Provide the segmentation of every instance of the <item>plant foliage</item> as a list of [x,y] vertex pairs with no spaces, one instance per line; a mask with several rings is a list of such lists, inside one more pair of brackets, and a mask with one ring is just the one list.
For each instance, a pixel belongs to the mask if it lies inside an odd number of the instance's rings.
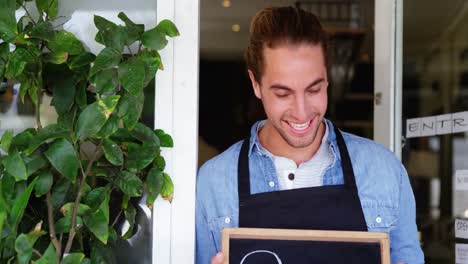
[[[4,154],[0,156],[0,263],[110,263],[107,244],[131,237],[136,213],[132,201],[140,200],[145,192],[146,202],[150,208],[158,196],[172,200],[173,186],[171,179],[164,171],[165,162],[160,148],[173,146],[172,138],[161,130],[155,130],[140,122],[145,96],[143,90],[163,66],[158,51],[164,48],[168,42],[167,38],[180,35],[176,27],[170,20],[161,21],[156,27],[147,30],[144,25],[135,23],[122,12],[118,16],[123,23],[117,24],[99,16],[93,18],[98,31],[94,39],[105,47],[96,55],[89,52],[75,35],[55,26],[58,15],[58,0],[1,0],[0,8],[0,79],[7,79],[9,84],[21,83],[20,94],[23,101],[27,96],[35,104],[37,127],[27,129],[15,135],[12,130],[6,130],[0,141],[0,146]],[[52,93],[52,103],[59,116],[56,123],[42,127],[38,110],[44,92]],[[114,229],[114,223],[125,218],[131,227],[123,234]],[[20,8],[27,13],[17,21],[14,13]],[[121,212],[114,215],[112,211]]]

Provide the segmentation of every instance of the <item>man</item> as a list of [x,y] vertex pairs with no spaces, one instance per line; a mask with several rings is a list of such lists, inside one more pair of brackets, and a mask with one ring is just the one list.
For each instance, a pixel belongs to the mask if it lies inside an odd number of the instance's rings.
[[268,120],[257,122],[252,128],[250,138],[235,144],[221,154],[209,161],[200,169],[197,181],[196,225],[197,247],[197,264],[222,263],[221,244],[221,230],[225,227],[246,227],[338,230],[389,232],[392,263],[424,263],[423,254],[419,245],[415,220],[415,201],[406,171],[394,155],[383,147],[372,141],[339,131],[329,120],[323,119],[327,108],[328,62],[327,37],[316,17],[310,13],[290,7],[264,9],[254,17],[251,25],[249,45],[246,52],[246,62],[255,95],[262,101]]

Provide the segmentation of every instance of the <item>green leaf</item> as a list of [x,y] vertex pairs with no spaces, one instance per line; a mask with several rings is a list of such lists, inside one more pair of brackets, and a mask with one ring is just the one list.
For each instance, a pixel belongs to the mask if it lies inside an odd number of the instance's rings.
[[92,241],[91,244],[91,259],[92,263],[101,264],[116,264],[117,262],[115,258],[115,253],[112,249],[112,248],[103,244],[98,241]]
[[6,67],[8,61],[9,55],[9,44],[5,42],[0,44],[0,78],[3,78],[5,73]]
[[63,259],[61,263],[64,264],[80,264],[81,262],[85,257],[86,256],[82,253],[71,253],[67,255],[63,258]]
[[173,146],[173,140],[171,136],[167,134],[162,130],[161,129],[157,129],[156,131],[155,129],[155,133],[158,137],[160,139],[161,147],[167,147],[172,148]]
[[53,175],[49,172],[44,172],[38,175],[38,181],[36,182],[35,189],[35,196],[38,197],[39,197],[47,193],[51,189],[53,182]]
[[99,132],[96,134],[97,136],[102,138],[107,137],[113,134],[118,130],[119,122],[118,116],[114,113],[112,114],[111,114],[109,118]]
[[2,162],[6,170],[10,175],[14,176],[17,181],[24,180],[26,180],[28,175],[24,161],[20,154],[18,152],[14,152],[4,158]]
[[123,164],[123,155],[122,151],[118,145],[116,143],[109,139],[104,139],[103,144],[103,148],[106,159],[112,164],[115,165],[119,165]]
[[143,33],[142,38],[142,44],[146,47],[150,49],[160,50],[164,48],[167,44],[168,42],[164,33],[160,31],[157,27],[154,28],[149,30]]
[[37,264],[57,264],[57,261],[55,248],[51,242],[46,250],[43,254],[43,256],[33,263]]
[[117,104],[120,97],[118,94],[117,95],[105,97],[98,101],[86,107],[80,115],[77,122],[77,136],[81,137],[81,138],[96,134],[98,132],[99,132],[106,122],[107,120],[114,110]]
[[30,88],[28,89],[28,93],[34,105],[37,105],[38,103],[38,96],[37,92],[39,88],[37,85],[37,82],[33,81],[32,80]]
[[106,47],[99,53],[94,62],[94,64],[90,72],[90,76],[92,76],[98,72],[103,70],[112,68],[117,66],[119,63],[121,59],[121,55],[120,51],[113,48]]
[[162,172],[165,168],[166,164],[165,160],[163,156],[160,155],[155,158],[154,163],[158,169],[159,168]]
[[136,24],[128,18],[126,14],[122,12],[121,11],[118,15],[118,16],[125,24],[128,30],[128,36],[127,40],[126,45],[130,45],[134,42],[140,39],[141,39],[141,37],[144,32],[144,25],[142,24]]
[[134,137],[143,143],[144,143],[158,147],[160,146],[160,141],[158,137],[153,130],[144,124],[140,123],[138,123],[135,127],[132,133],[133,138]]
[[119,80],[125,90],[127,90],[130,94],[134,96],[138,96],[143,91],[145,78],[145,67],[144,62],[136,58],[132,58],[125,62],[120,64],[118,70]]
[[128,35],[127,28],[119,26],[112,22],[102,17],[95,15],[94,18],[94,22],[99,31],[96,36],[95,39],[97,42],[109,47],[113,48],[119,51],[122,51],[124,46],[127,41]]
[[154,145],[144,143],[141,147],[139,144],[131,143],[126,143],[128,151],[127,168],[132,171],[138,171],[143,169],[147,167],[154,159],[158,155],[159,147]]
[[79,166],[78,161],[75,150],[72,144],[67,140],[62,138],[56,140],[49,148],[44,154],[50,162],[54,168],[73,183],[75,182]]
[[70,55],[77,55],[82,53],[85,52],[83,45],[76,37],[76,36],[69,32],[65,31],[58,31],[57,30],[56,35],[54,40],[49,42],[48,44],[48,48],[53,52],[66,52]]
[[119,105],[118,112],[121,117],[125,127],[130,130],[134,128],[138,121],[141,115],[144,101],[144,97],[143,93],[137,96],[132,96],[131,94],[125,93]]
[[104,94],[115,90],[118,86],[118,73],[117,69],[113,68],[111,69],[106,69],[98,72],[94,75],[94,79],[96,84],[96,89],[97,93],[102,94]]
[[143,184],[141,180],[133,173],[126,171],[122,171],[120,175],[117,179],[117,186],[121,189],[123,193],[131,197],[138,197],[142,195],[143,189]]
[[15,201],[12,208],[11,213],[11,226],[12,228],[16,228],[22,218],[29,199],[32,191],[38,178],[35,178],[28,186],[19,196]]
[[107,241],[109,234],[108,218],[106,216],[105,212],[102,210],[98,210],[92,214],[88,214],[83,218],[85,226],[103,243],[107,245]]
[[29,37],[34,38],[35,38],[47,41],[53,41],[55,38],[55,31],[53,26],[50,22],[44,21],[37,23],[33,28],[30,34],[29,33]]
[[28,177],[35,173],[36,172],[40,169],[44,168],[48,163],[48,161],[41,155],[33,155],[35,156],[25,157],[24,156],[24,160],[27,170]]
[[58,78],[53,84],[53,98],[51,103],[55,108],[58,114],[63,114],[70,111],[73,105],[75,97],[76,89],[74,81],[70,76],[63,76],[67,78]]
[[[0,213],[0,237],[2,233],[3,235],[3,226],[7,217],[7,213],[6,210],[1,210]],[[0,241],[0,245],[1,247],[1,243]],[[1,187],[0,190],[1,192]],[[1,209],[1,204],[0,207]]]
[[45,127],[37,133],[37,135],[33,137],[31,134],[31,141],[32,141],[30,146],[29,146],[25,152],[28,155],[32,154],[39,146],[45,143],[49,140],[59,138],[63,138],[67,136],[69,132],[69,129],[61,125],[57,124],[52,124]]
[[63,177],[57,181],[52,189],[52,202],[54,210],[61,206],[64,202],[67,196],[67,195],[71,188],[71,183],[67,178]]
[[[27,148],[34,137],[32,132],[36,130],[34,129],[29,129],[19,133],[12,139],[10,147],[10,152],[17,151],[22,151]],[[31,153],[27,154],[28,155]]]
[[12,79],[22,74],[27,64],[34,61],[35,59],[34,54],[26,49],[27,48],[17,48],[14,52],[10,53],[9,61],[8,62],[6,68],[5,76],[10,79]]
[[173,197],[174,190],[174,186],[172,180],[168,174],[164,173],[163,174],[163,183],[161,191],[161,195],[162,197],[170,202],[172,201]]
[[13,203],[14,199],[16,199],[16,192],[15,187],[16,181],[14,177],[9,174],[5,172],[4,172],[1,180],[0,181],[0,203],[1,207],[3,207],[9,212],[11,211],[10,208]]
[[159,168],[153,167],[148,173],[146,181],[147,189],[147,195],[146,202],[147,206],[151,208],[155,200],[161,192],[163,183],[163,173]]
[[41,12],[45,12],[51,19],[55,19],[57,17],[58,9],[58,0],[36,0],[36,5],[39,11]]
[[127,208],[124,211],[125,217],[128,222],[129,227],[125,234],[123,234],[122,239],[126,240],[132,236],[135,223],[136,211],[136,209],[132,206],[134,205],[129,204]]
[[2,39],[6,42],[11,42],[16,36],[16,30],[17,32],[16,23],[16,19],[15,15],[16,7],[15,0],[3,0],[0,4],[0,38]]
[[88,52],[84,52],[68,60],[68,65],[71,70],[75,70],[84,66],[88,65],[96,60],[96,56],[93,54]]
[[107,189],[104,187],[99,187],[94,189],[85,197],[84,202],[94,211],[99,208],[99,207],[105,200],[108,193]]
[[56,64],[61,64],[65,63],[68,59],[68,53],[64,51],[57,51],[59,52],[54,52],[46,54],[44,58],[44,61]]
[[[45,234],[45,232],[40,230],[34,230],[27,234],[21,234],[16,238],[15,245],[15,250],[17,253],[17,257],[18,263],[21,263],[28,264],[32,256],[32,250],[34,245],[38,238],[44,234]],[[40,228],[40,223],[39,226]]]
[[75,98],[75,102],[78,106],[80,109],[84,109],[87,105],[87,96],[86,91],[87,87],[86,86],[86,82],[82,82],[77,85],[76,95]]
[[[55,224],[56,229],[56,233],[60,234],[63,233],[69,233],[69,232],[71,228],[71,220],[72,220],[70,215],[67,215],[67,216],[60,218]],[[76,222],[75,229],[78,231],[83,225],[83,221],[81,217],[79,216],[76,217]]]
[[0,145],[3,150],[8,153],[9,151],[10,146],[13,138],[13,129],[7,129],[3,134],[0,143]]
[[166,20],[162,20],[156,27],[159,31],[166,35],[170,37],[175,37],[180,35],[180,34],[177,28],[173,22],[169,20],[165,19]]
[[145,76],[144,87],[146,87],[153,78],[155,78],[156,72],[157,74],[158,69],[163,70],[163,66],[160,55],[157,51],[153,50],[143,50],[136,56],[145,63]]
[[[64,216],[71,216],[73,209],[74,203],[72,202],[66,203],[68,204],[63,205],[60,211]],[[88,213],[91,209],[90,207],[84,204],[79,204],[78,207],[77,214],[78,216],[82,216]]]

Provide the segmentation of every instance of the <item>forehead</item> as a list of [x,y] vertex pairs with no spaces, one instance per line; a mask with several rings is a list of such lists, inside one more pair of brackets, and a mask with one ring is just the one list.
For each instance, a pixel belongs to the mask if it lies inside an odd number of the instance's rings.
[[300,78],[326,78],[326,68],[323,51],[320,45],[305,44],[285,44],[270,48],[265,46],[263,51],[264,59],[264,68],[263,77],[267,79],[279,79]]

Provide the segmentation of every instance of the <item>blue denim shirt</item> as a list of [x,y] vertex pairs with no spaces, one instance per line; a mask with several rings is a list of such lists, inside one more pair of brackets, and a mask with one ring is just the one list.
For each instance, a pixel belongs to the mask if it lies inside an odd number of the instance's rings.
[[[406,170],[394,154],[382,146],[370,140],[346,133],[343,134],[351,158],[360,200],[369,232],[388,232],[390,237],[391,263],[424,263],[424,257],[418,239],[417,227],[415,220],[415,201]],[[201,264],[210,263],[211,257],[221,250],[221,232],[224,227],[238,227],[238,214],[237,167],[239,154],[242,142],[238,142],[222,153],[204,164],[199,171],[197,180],[196,199],[196,263]],[[261,151],[256,131],[259,121],[251,129],[249,156],[252,194],[265,192],[278,191],[279,186],[273,161],[270,157]],[[343,176],[338,148],[332,122],[328,121],[329,133],[327,141],[334,156],[334,162],[326,171],[323,178],[323,185],[332,185],[343,184]]]

